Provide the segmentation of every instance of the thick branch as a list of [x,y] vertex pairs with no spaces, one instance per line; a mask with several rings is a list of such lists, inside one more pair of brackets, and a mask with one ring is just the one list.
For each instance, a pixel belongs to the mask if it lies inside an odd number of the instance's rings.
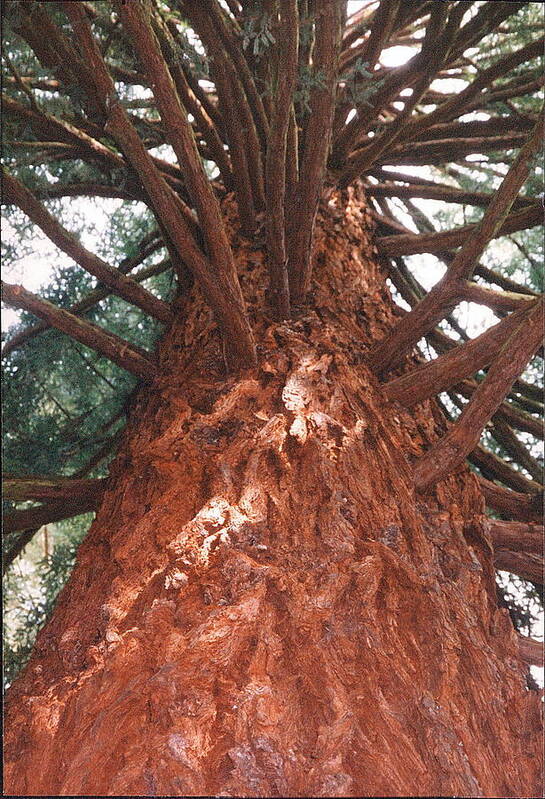
[[485,379],[480,385],[456,422],[446,435],[429,450],[414,466],[414,477],[416,488],[424,490],[445,477],[464,460],[477,444],[484,426],[493,415],[516,379],[540,345],[543,337],[543,300],[539,300],[529,313],[523,324],[514,332],[492,364]]
[[[44,322],[40,322],[24,329],[15,335],[5,343],[2,349],[2,358],[7,357],[10,353],[41,333],[49,329],[49,325]],[[77,316],[81,315],[112,294],[107,288],[97,288],[78,302],[66,309],[71,313]],[[163,244],[161,241],[152,241],[140,251],[139,255],[132,258],[123,259],[118,269],[124,273],[128,273]],[[134,281],[141,282],[155,275],[160,274],[170,268],[171,262],[167,259],[157,264],[146,267],[133,276]]]
[[475,338],[450,350],[444,354],[389,382],[383,386],[383,391],[387,398],[398,402],[408,407],[443,391],[488,365],[505,343],[513,332],[525,318],[526,311],[520,311],[510,315]]
[[[543,498],[542,493],[531,494],[514,491],[499,485],[479,475],[478,479],[480,488],[485,498],[487,506],[494,510],[519,522],[535,522],[539,524],[542,520],[542,514]],[[490,520],[490,524],[494,524],[496,520]],[[512,545],[510,548],[515,549]]]
[[[398,146],[389,151],[383,156],[374,160],[377,164],[400,165],[438,165],[461,159],[468,155],[499,151],[504,152],[521,146],[525,139],[525,134],[521,132],[483,137],[441,139],[421,142],[409,142]],[[349,166],[353,175],[361,174],[371,163],[362,158],[366,150],[358,150],[350,164],[362,164],[361,168],[355,169]]]
[[217,0],[201,0],[206,9],[219,36],[240,78],[247,100],[247,105],[252,114],[263,150],[267,148],[268,130],[268,121],[261,96],[257,90],[253,76],[240,44],[241,34],[239,26],[225,15]]
[[111,333],[105,331],[93,324],[78,318],[64,309],[58,308],[49,302],[38,297],[20,286],[2,283],[2,300],[9,306],[26,310],[45,320],[50,325],[58,329],[108,358],[119,366],[146,381],[152,381],[156,372],[156,367],[149,354],[132,346],[126,341]]
[[527,637],[518,634],[519,653],[522,660],[529,665],[533,665],[542,668],[544,664],[544,642]]
[[312,90],[309,102],[310,116],[305,130],[303,154],[299,179],[293,199],[293,208],[289,208],[288,265],[291,297],[294,303],[303,303],[310,282],[312,263],[311,259],[312,239],[316,215],[326,170],[326,163],[330,145],[337,84],[338,62],[341,40],[342,0],[316,0],[316,38],[313,55],[313,72],[323,75],[323,83]]
[[101,495],[88,495],[65,502],[51,502],[34,508],[6,513],[3,519],[3,535],[20,531],[35,530],[44,525],[96,510],[100,503]]
[[240,295],[240,288],[223,273],[215,271],[197,244],[189,227],[179,209],[177,198],[165,183],[116,95],[115,88],[93,36],[84,13],[77,4],[63,3],[81,47],[93,69],[93,74],[104,109],[108,116],[106,130],[114,136],[137,172],[148,194],[157,217],[183,262],[189,267],[199,281],[205,297],[214,312],[225,341],[229,366],[236,370],[255,364],[255,347],[249,323]]
[[294,94],[297,79],[299,24],[297,0],[289,0],[281,5],[279,29],[280,38],[276,63],[276,89],[266,155],[266,210],[267,254],[270,279],[270,301],[278,318],[288,318],[290,314],[289,289],[285,233],[286,159],[288,134]]
[[182,106],[173,81],[164,60],[159,44],[141,4],[116,2],[124,27],[131,33],[132,40],[149,77],[161,116],[166,128],[167,136],[176,154],[180,167],[184,174],[189,192],[197,211],[211,264],[215,273],[230,285],[232,294],[236,296],[240,308],[244,305],[232,252],[224,226],[219,204],[212,190],[197,149],[186,111]]
[[[453,230],[433,233],[399,235],[377,238],[377,245],[382,253],[389,256],[403,256],[422,253],[441,253],[466,244],[465,249],[469,249],[468,242],[474,238],[479,227],[479,224],[471,224]],[[542,224],[542,210],[539,204],[535,202],[521,210],[506,216],[489,241],[493,238]],[[482,254],[482,250],[477,257]]]
[[[539,440],[543,440],[544,434],[543,424],[542,420],[532,416],[524,411],[515,407],[507,401],[503,401],[499,409],[493,418],[500,418],[512,427],[516,429],[529,433]],[[456,393],[466,398],[470,398],[478,387],[478,383],[473,380],[465,380],[455,386]]]
[[[512,466],[492,452],[479,444],[468,456],[468,460],[482,472],[483,476],[491,480],[499,480],[514,491],[542,496],[542,486],[534,481],[525,477],[521,472],[516,470]],[[542,516],[536,518],[531,518],[528,520],[540,520]],[[542,502],[540,501],[540,511]]]
[[[234,177],[237,182],[237,197],[243,201],[242,212],[251,214],[246,221],[253,229],[255,222],[253,215],[265,206],[262,155],[260,141],[253,114],[247,99],[240,73],[218,35],[205,3],[186,3],[185,10],[207,49],[210,58],[213,77],[221,104],[229,140],[229,149],[233,166]],[[245,197],[249,186],[251,190],[251,198]]]
[[[444,184],[434,184],[431,180],[424,185],[414,182],[413,176],[407,176],[407,186],[389,182],[366,185],[365,189],[367,196],[433,199],[444,202],[459,204],[468,204],[486,207],[494,197],[493,193],[477,192],[470,192]],[[518,198],[513,202],[513,208],[520,208],[532,203],[532,199]],[[393,179],[400,180],[401,176],[392,174]],[[385,175],[389,173],[381,173]]]
[[524,552],[515,552],[503,549],[499,549],[494,551],[494,565],[497,570],[507,571],[535,584],[543,585],[543,558],[535,554],[528,554]]
[[497,442],[513,460],[520,467],[526,470],[536,482],[543,483],[543,466],[530,453],[526,445],[519,440],[505,420],[496,414],[492,418],[492,424],[490,430],[491,434]]
[[491,536],[493,546],[495,550],[500,549],[505,549],[515,552],[522,552],[531,553],[542,555],[544,547],[544,529],[542,524],[535,524],[516,521],[505,521],[493,519],[488,519],[487,524],[487,528]]
[[100,497],[104,490],[105,481],[101,479],[74,479],[67,477],[40,477],[36,476],[16,477],[5,475],[2,478],[3,499],[18,501],[31,500],[45,501],[60,500],[68,501],[86,497]]
[[507,312],[528,307],[528,303],[532,301],[532,297],[526,294],[510,292],[498,292],[473,282],[467,281],[463,290],[463,298],[468,301],[484,305],[494,310],[501,312]]
[[152,23],[173,78],[181,103],[194,118],[202,137],[206,143],[212,159],[217,164],[226,189],[231,190],[233,185],[233,179],[229,157],[224,148],[222,140],[213,120],[195,94],[189,83],[176,55],[175,42],[169,28],[158,19],[154,19]]

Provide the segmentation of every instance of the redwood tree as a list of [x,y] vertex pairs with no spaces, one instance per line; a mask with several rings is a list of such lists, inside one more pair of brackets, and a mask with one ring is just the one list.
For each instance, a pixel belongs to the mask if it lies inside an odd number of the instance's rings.
[[[60,435],[84,429],[88,415],[70,413],[50,388],[42,341],[50,341],[51,371],[69,348],[123,396],[116,410],[87,433],[96,446],[59,462],[59,474],[29,473],[19,452],[5,478],[7,562],[13,560],[41,525],[96,509],[68,584],[7,700],[5,790],[14,795],[172,795],[335,796],[398,795],[527,796],[541,794],[541,700],[527,669],[542,662],[540,643],[518,633],[494,583],[497,569],[542,585],[540,416],[542,396],[535,377],[542,355],[543,303],[536,280],[535,229],[541,220],[541,24],[538,3],[362,0],[356,8],[342,0],[106,0],[94,2],[10,2],[4,2],[4,202],[24,244],[26,224],[40,230],[74,263],[45,298],[11,283],[3,286],[4,303],[23,310],[25,322],[3,346],[10,380],[43,377],[48,407],[67,416]],[[118,198],[129,233],[114,253],[90,251],[71,230],[70,197]],[[455,309],[465,300],[493,310],[497,323],[470,339]],[[511,237],[528,274],[515,281],[507,263],[491,263],[489,243]],[[426,292],[414,273],[415,255],[428,253],[443,263],[444,275]],[[389,67],[382,53],[397,44],[411,50],[407,62]],[[421,199],[441,200],[449,211],[430,220]],[[466,224],[436,227],[462,205]],[[174,275],[175,290],[159,291],[153,275]],[[152,221],[144,235],[132,235],[131,218]],[[107,476],[96,469],[115,450]]]

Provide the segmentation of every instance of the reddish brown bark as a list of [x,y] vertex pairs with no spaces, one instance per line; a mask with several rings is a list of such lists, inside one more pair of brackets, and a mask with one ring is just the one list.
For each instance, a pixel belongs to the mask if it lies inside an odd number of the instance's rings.
[[495,552],[494,561],[495,567],[499,570],[509,571],[525,580],[528,580],[538,585],[543,585],[544,581],[543,576],[543,558],[535,554],[530,554],[523,552],[515,552],[508,550],[500,549]]
[[[315,309],[286,324],[254,316],[259,366],[242,378],[225,378],[223,359],[195,286],[180,302],[175,323],[160,346],[160,376],[152,390],[143,389],[110,475],[109,487],[94,524],[79,550],[77,567],[23,674],[9,691],[6,718],[6,791],[16,795],[170,795],[351,796],[396,795],[531,796],[540,792],[540,699],[527,689],[518,640],[507,613],[496,608],[492,554],[477,480],[464,468],[423,498],[415,495],[406,455],[418,454],[437,438],[436,423],[426,407],[415,412],[384,404],[377,381],[365,363],[365,350],[390,322],[395,311],[365,229],[370,221],[353,198],[345,206],[338,200],[316,229]],[[236,234],[232,243],[250,308],[262,306],[265,256]]]
[[513,521],[505,521],[494,519],[490,519],[488,523],[488,527],[494,547],[508,549],[514,551],[521,551],[531,553],[542,554],[544,546],[544,535],[543,525]]
[[40,477],[36,476],[20,477],[15,477],[4,475],[2,479],[3,498],[14,500],[69,500],[79,495],[102,495],[104,488],[103,479],[73,479],[65,477]]
[[519,635],[519,649],[521,657],[526,663],[543,668],[544,662],[544,646],[543,641],[540,641]]

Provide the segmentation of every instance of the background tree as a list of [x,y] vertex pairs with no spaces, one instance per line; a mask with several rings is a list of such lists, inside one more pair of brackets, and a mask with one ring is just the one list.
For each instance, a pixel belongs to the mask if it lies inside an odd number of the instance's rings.
[[[98,511],[50,622],[40,632],[30,661],[8,693],[6,790],[14,794],[533,795],[540,784],[540,700],[527,666],[542,663],[541,645],[529,636],[542,581],[541,479],[542,347],[541,249],[542,15],[539,4],[519,2],[342,2],[338,0],[11,2],[4,3],[4,199],[9,227],[6,258],[17,260],[33,250],[38,230],[67,258],[40,297],[15,284],[3,284],[3,302],[24,312],[4,345],[6,396],[4,562],[13,585],[15,561],[38,528]],[[81,197],[118,200],[108,235],[94,231]],[[69,545],[47,560],[42,617],[73,553]],[[494,325],[472,339],[460,310],[467,301],[488,308]],[[410,48],[408,61],[391,67],[384,53],[394,46]],[[433,216],[425,199],[444,204]]]

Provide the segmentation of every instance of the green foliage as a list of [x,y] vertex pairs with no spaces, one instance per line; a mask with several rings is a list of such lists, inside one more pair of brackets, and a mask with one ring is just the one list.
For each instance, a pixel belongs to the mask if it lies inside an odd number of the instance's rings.
[[17,559],[8,570],[4,578],[3,605],[3,636],[4,690],[8,687],[29,658],[38,632],[50,616],[55,605],[57,596],[69,577],[74,565],[78,546],[89,526],[92,513],[55,524],[49,535],[54,537],[54,549],[47,557],[40,553],[40,542],[34,541],[26,547],[24,560]]
[[369,64],[360,57],[355,62],[351,69],[339,78],[339,83],[344,84],[345,97],[348,102],[355,106],[370,105],[369,98],[378,91],[384,83],[384,79],[377,80],[373,78],[372,74],[366,69]]
[[262,12],[261,14],[249,16],[245,19],[242,34],[242,41],[244,50],[250,50],[253,56],[260,59],[266,52],[276,41],[271,29],[271,16]]
[[325,73],[323,69],[317,70],[304,64],[299,71],[298,84],[294,94],[294,103],[299,106],[307,113],[311,113],[310,102],[311,93],[316,89],[326,89],[325,78]]

